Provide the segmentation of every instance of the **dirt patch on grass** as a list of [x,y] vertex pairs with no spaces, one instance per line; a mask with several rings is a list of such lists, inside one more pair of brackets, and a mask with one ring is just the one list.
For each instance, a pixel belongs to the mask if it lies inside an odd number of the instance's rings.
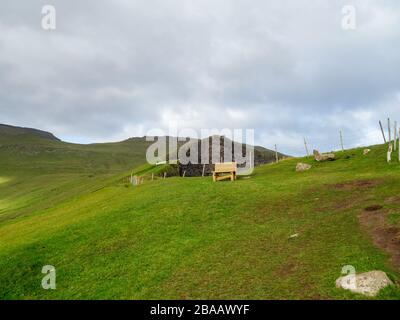
[[295,274],[297,270],[301,267],[299,262],[289,261],[287,262],[282,264],[276,271],[277,276],[285,278],[291,276]]
[[388,223],[388,215],[389,211],[384,209],[380,205],[381,209],[371,210],[366,210],[366,207],[363,211],[359,216],[360,222],[363,227],[370,233],[373,239],[374,244],[378,247],[386,251],[391,257],[391,261],[396,268],[400,270],[400,228],[396,226],[393,226]]
[[332,203],[331,208],[335,210],[347,210],[356,207],[360,206],[366,201],[370,199],[370,193],[366,192],[374,187],[379,185],[383,183],[383,179],[371,179],[367,180],[357,180],[340,183],[329,185],[329,187],[338,190],[349,191],[353,192],[347,192],[345,197]]
[[391,204],[400,204],[400,196],[394,196],[387,198],[385,201],[386,203]]
[[384,182],[380,179],[370,179],[368,180],[356,180],[342,183],[334,184],[333,186],[335,189],[344,190],[367,189],[376,186]]
[[346,210],[351,209],[355,207],[360,206],[367,201],[370,200],[370,196],[363,194],[353,194],[348,198],[340,199],[340,200],[333,202],[333,203],[331,207],[335,210]]
[[384,208],[382,207],[384,206],[378,205],[372,205],[367,207],[363,210],[371,212],[372,211],[378,211]]

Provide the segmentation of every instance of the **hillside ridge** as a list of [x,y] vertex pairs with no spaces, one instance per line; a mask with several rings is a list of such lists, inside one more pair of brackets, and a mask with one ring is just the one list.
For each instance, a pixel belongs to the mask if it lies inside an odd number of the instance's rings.
[[60,141],[62,141],[58,138],[53,134],[49,132],[37,129],[27,127],[23,127],[15,126],[4,124],[0,124],[0,134],[13,135],[19,135],[30,134],[43,138],[53,140]]

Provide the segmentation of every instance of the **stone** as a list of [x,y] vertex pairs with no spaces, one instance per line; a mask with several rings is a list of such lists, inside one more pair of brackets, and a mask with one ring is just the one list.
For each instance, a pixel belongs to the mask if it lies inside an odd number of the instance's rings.
[[351,274],[341,277],[336,280],[336,287],[351,291],[352,292],[362,294],[371,297],[376,296],[380,290],[388,286],[389,285],[393,285],[393,283],[388,277],[385,272],[381,271],[371,271],[366,273],[356,274]]
[[330,153],[321,154],[318,150],[314,150],[313,152],[315,160],[319,162],[324,161],[330,161],[335,160],[335,155],[336,154]]
[[[260,166],[259,165],[270,163],[275,161],[275,154],[266,153],[256,148],[249,154],[245,143],[236,142],[231,140],[227,137],[215,135],[201,140],[191,140],[188,138],[184,141],[179,141],[178,162],[178,170],[181,177],[185,171],[185,177],[206,176],[210,176],[214,170],[214,163],[236,161],[240,162],[244,159],[250,160],[254,163],[250,167]],[[238,164],[239,175],[242,175],[240,173],[246,172],[244,163],[242,164]],[[184,155],[189,158],[191,149],[193,151],[192,158],[188,163]],[[278,154],[280,158],[284,155]]]
[[301,172],[306,171],[310,169],[311,169],[312,166],[308,164],[302,163],[297,163],[296,168],[296,172]]
[[367,155],[371,150],[369,149],[364,149],[363,154],[363,155]]

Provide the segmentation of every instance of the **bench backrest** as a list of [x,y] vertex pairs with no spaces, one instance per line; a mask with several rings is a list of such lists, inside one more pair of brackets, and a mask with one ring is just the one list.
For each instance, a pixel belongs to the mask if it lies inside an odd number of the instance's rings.
[[237,170],[237,166],[236,162],[226,162],[224,163],[215,163],[215,172],[236,172]]

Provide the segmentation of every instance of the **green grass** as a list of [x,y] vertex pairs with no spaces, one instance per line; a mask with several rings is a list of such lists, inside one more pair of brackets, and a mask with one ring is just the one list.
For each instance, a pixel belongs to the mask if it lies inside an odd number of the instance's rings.
[[399,224],[400,220],[400,212],[392,212],[389,216],[389,222],[394,225],[395,225]]
[[[335,288],[335,280],[340,276],[343,265],[353,265],[357,271],[384,270],[396,282],[400,273],[390,264],[388,255],[373,245],[371,237],[360,225],[357,217],[367,205],[379,204],[390,210],[395,210],[384,200],[400,193],[400,165],[396,163],[388,165],[385,161],[385,147],[376,145],[366,157],[360,149],[338,152],[339,159],[333,162],[316,163],[311,159],[290,159],[277,164],[258,167],[250,178],[229,182],[213,183],[211,178],[172,178],[150,181],[135,187],[123,185],[120,178],[130,174],[130,169],[101,170],[101,174],[93,170],[70,170],[69,160],[65,159],[67,170],[49,168],[43,172],[41,160],[36,163],[38,169],[21,174],[0,166],[0,299],[359,299],[365,297]],[[57,271],[57,290],[43,290],[41,286],[41,268],[45,265],[54,265]],[[378,179],[381,183],[369,188],[335,188],[335,184],[364,179]],[[378,299],[400,299],[400,291],[396,286],[381,291]],[[294,168],[298,161],[310,163],[314,166],[309,172],[295,173]],[[144,165],[136,173],[152,172]],[[101,158],[93,167],[101,167],[105,160]],[[390,218],[393,224],[399,224],[398,219]],[[297,238],[288,239],[294,233],[300,234]]]
[[10,131],[16,134],[0,134],[0,224],[7,219],[28,215],[36,211],[54,207],[58,203],[74,198],[101,188],[117,178],[127,170],[145,164],[145,153],[147,148],[151,143],[142,138],[134,138],[115,143],[81,145],[63,142],[58,140],[44,139],[34,134],[20,134],[20,129],[14,128]]

